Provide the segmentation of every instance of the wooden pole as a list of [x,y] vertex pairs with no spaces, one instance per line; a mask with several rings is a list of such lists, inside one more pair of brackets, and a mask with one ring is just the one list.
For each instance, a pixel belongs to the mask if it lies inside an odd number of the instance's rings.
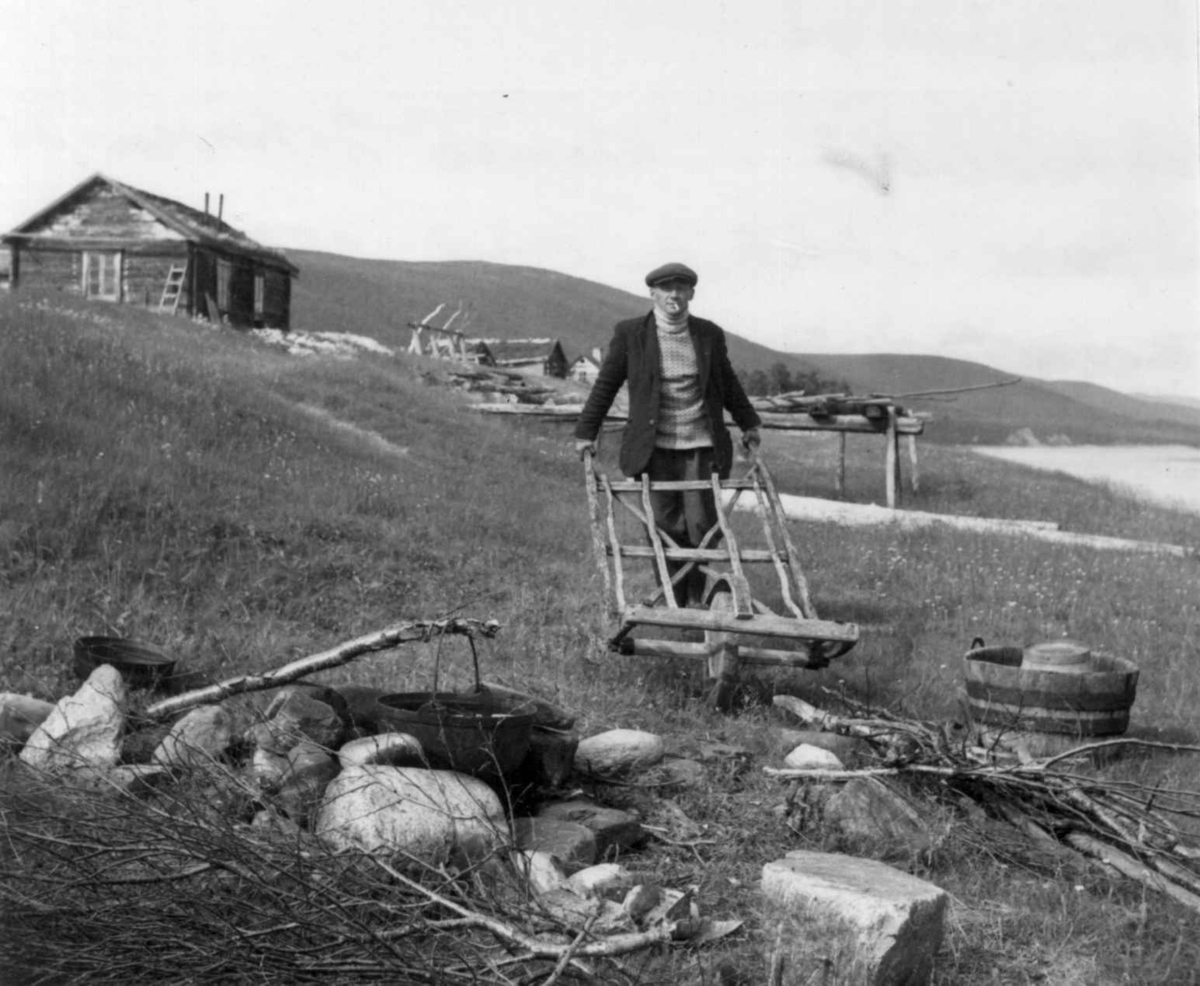
[[911,488],[914,493],[919,491],[919,476],[918,465],[917,444],[915,435],[907,435],[907,441],[910,465],[910,482]]
[[432,640],[444,634],[463,634],[471,636],[493,637],[500,628],[498,622],[458,618],[438,620],[409,621],[351,640],[326,651],[295,660],[277,669],[255,674],[246,674],[162,700],[148,707],[142,715],[150,719],[160,719],[199,705],[220,702],[229,696],[278,687],[300,679],[312,673],[340,666],[362,655],[392,648],[407,642]]
[[846,455],[847,441],[847,434],[844,430],[839,433],[839,443],[838,466],[836,480],[836,493],[839,498],[844,498],[845,492]]
[[886,506],[891,509],[895,508],[897,504],[896,476],[897,472],[897,445],[896,416],[894,408],[890,407],[887,410],[887,422],[885,460]]

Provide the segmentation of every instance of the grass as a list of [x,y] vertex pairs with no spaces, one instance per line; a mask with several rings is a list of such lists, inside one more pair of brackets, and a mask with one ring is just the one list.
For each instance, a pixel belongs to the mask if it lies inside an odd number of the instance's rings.
[[[719,768],[702,787],[673,795],[674,806],[704,830],[703,847],[660,847],[643,859],[671,886],[697,885],[706,912],[749,919],[747,933],[706,950],[655,952],[634,962],[637,982],[728,982],[734,968],[759,983],[770,946],[753,887],[762,863],[795,848],[841,848],[820,826],[787,825],[774,810],[786,793],[757,769],[782,753],[774,728],[785,724],[762,698],[779,689],[828,703],[823,687],[925,718],[955,717],[962,655],[976,635],[992,643],[1022,643],[1068,635],[1137,661],[1142,671],[1132,733],[1194,742],[1200,648],[1200,571],[1195,560],[1068,548],[1025,539],[941,531],[856,530],[800,523],[793,528],[822,617],[863,623],[861,644],[824,673],[764,673],[747,688],[739,715],[722,718],[703,709],[701,676],[692,666],[610,655],[602,643],[611,630],[590,548],[580,474],[565,426],[489,418],[467,411],[457,394],[425,384],[420,361],[374,356],[332,361],[290,357],[247,336],[133,310],[0,296],[0,689],[56,698],[75,686],[69,672],[73,639],[89,633],[123,634],[169,650],[186,667],[224,675],[269,667],[401,620],[449,614],[499,619],[506,628],[482,653],[488,676],[544,695],[575,711],[585,734],[618,726],[655,730],[679,747],[703,738],[741,744],[757,756],[751,769]],[[1180,983],[1194,981],[1200,962],[1200,918],[1131,884],[1008,845],[986,821],[925,791],[927,813],[940,837],[935,850],[918,858],[897,857],[889,846],[858,846],[938,883],[953,896],[947,938],[934,975],[936,983]],[[1068,530],[1196,545],[1200,519],[1128,500],[1114,491],[973,456],[957,448],[921,444],[921,490],[904,498],[912,508],[986,516],[1055,520]],[[782,492],[832,495],[834,442],[768,433],[765,451]],[[432,685],[433,653],[417,645],[368,658],[322,677],[410,691]],[[882,451],[877,440],[851,438],[847,482],[853,500],[882,500]],[[1133,757],[1112,769],[1169,785],[1200,789],[1194,758]],[[466,645],[446,643],[443,674],[460,684],[468,679]],[[645,791],[600,791],[610,803],[662,811]]]

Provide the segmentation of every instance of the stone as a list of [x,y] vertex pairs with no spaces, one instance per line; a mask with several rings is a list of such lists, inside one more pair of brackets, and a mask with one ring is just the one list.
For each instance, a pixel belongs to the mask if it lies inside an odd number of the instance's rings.
[[580,823],[560,819],[536,817],[522,817],[514,820],[513,835],[516,848],[520,850],[547,852],[557,860],[565,872],[569,874],[593,864],[596,860],[596,839],[591,829]]
[[368,764],[421,767],[425,764],[425,754],[420,742],[413,736],[400,732],[387,732],[352,740],[338,748],[337,756],[343,768]]
[[582,824],[592,831],[595,840],[596,858],[604,859],[611,853],[616,853],[633,848],[645,840],[646,835],[637,816],[625,811],[602,807],[584,799],[559,802],[548,802],[539,809],[536,817],[563,820]]
[[666,747],[661,737],[645,731],[628,729],[614,729],[582,739],[579,743],[574,758],[574,768],[583,773],[600,777],[621,775],[637,769],[652,766],[662,760]]
[[776,729],[774,733],[780,747],[789,751],[802,744],[814,746],[832,753],[847,767],[852,769],[862,765],[872,759],[873,750],[871,744],[861,737],[851,736],[820,730]]
[[583,896],[612,896],[618,893],[622,898],[626,891],[635,884],[635,876],[622,865],[610,862],[592,865],[576,872],[569,877],[568,882],[572,889]]
[[311,811],[322,797],[326,787],[339,773],[338,760],[322,747],[306,739],[297,744],[287,755],[287,765],[279,783],[275,800],[284,813],[299,824],[305,824]]
[[535,725],[530,732],[530,748],[521,772],[534,784],[550,788],[557,788],[566,783],[574,766],[574,759],[580,740],[579,735],[572,731],[566,731]]
[[302,739],[308,739],[328,749],[337,749],[344,730],[343,720],[330,705],[312,698],[302,690],[291,690],[276,696],[267,708],[262,722],[250,728],[248,737],[258,749],[264,749],[277,754],[285,754]]
[[784,759],[784,766],[793,769],[818,770],[844,770],[843,762],[833,753],[826,749],[806,743],[801,743],[791,750]]
[[916,986],[930,981],[934,958],[942,940],[948,895],[937,886],[876,861],[843,855],[798,850],[763,866],[761,887],[765,902],[764,929],[767,941],[775,942],[770,968],[781,973],[775,981],[790,986],[816,981],[817,972],[835,982],[851,982],[877,986]]
[[125,727],[125,709],[127,701],[127,688],[118,671],[106,663],[94,669],[84,683],[74,694],[59,701],[31,735],[20,753],[20,759],[29,766],[39,770],[54,771],[75,768],[109,768],[119,763],[121,737]]
[[297,694],[329,706],[337,715],[345,728],[352,724],[348,703],[345,698],[337,689],[316,683],[299,681],[281,687],[275,692],[264,716],[269,719],[274,716],[277,710],[285,705],[291,696]]
[[249,772],[255,783],[262,791],[272,792],[278,789],[288,769],[287,755],[275,753],[269,750],[259,748],[254,750],[248,766]]
[[829,798],[824,809],[824,820],[851,839],[862,839],[889,849],[918,853],[929,850],[935,842],[932,834],[919,814],[911,805],[882,781],[873,777],[856,777],[849,781],[836,793]]
[[519,850],[512,853],[513,863],[518,873],[533,892],[539,895],[562,889],[568,885],[568,880],[557,860],[551,853],[540,850]]
[[344,769],[327,787],[314,822],[314,833],[335,848],[356,848],[389,854],[406,853],[432,865],[465,862],[481,858],[511,840],[503,806],[495,792],[480,780],[456,772],[370,764]]
[[221,758],[229,749],[233,741],[233,719],[222,705],[203,705],[189,711],[175,723],[152,755],[151,762],[168,768],[184,768],[210,765]]
[[686,758],[665,758],[653,768],[652,775],[647,778],[647,782],[663,789],[687,789],[699,787],[707,780],[706,768],[698,761]]
[[26,743],[40,724],[51,714],[55,704],[25,695],[6,692],[0,694],[0,747],[9,745],[19,747]]
[[663,891],[660,886],[653,884],[640,884],[630,888],[623,898],[622,908],[634,922],[641,923],[648,914],[661,904],[663,897]]
[[[121,762],[125,764],[151,764],[154,755],[165,738],[170,734],[172,727],[169,723],[148,723],[142,722],[126,732],[122,740]],[[127,721],[127,727],[134,725]]]

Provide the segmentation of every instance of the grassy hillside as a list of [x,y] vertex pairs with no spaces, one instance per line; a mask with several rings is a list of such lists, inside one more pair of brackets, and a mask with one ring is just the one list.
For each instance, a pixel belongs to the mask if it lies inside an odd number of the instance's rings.
[[[647,298],[554,271],[471,261],[422,263],[363,259],[301,250],[287,251],[302,270],[294,295],[294,327],[303,330],[345,331],[370,336],[394,348],[408,345],[408,322],[421,319],[442,302],[448,306],[434,322],[439,325],[460,302],[467,307],[459,322],[471,336],[559,338],[569,360],[608,343],[614,322],[648,311]],[[1100,387],[1030,379],[1012,387],[943,399],[914,399],[913,406],[934,413],[926,434],[934,442],[1000,444],[1016,430],[1028,428],[1041,440],[1064,434],[1074,443],[1171,442],[1200,445],[1200,416],[1180,407],[1141,400]],[[984,384],[1011,378],[1012,374],[980,364],[938,356],[885,354],[867,355],[782,353],[730,333],[729,348],[733,365],[746,373],[782,362],[794,371],[814,369],[826,379],[847,381],[855,392],[900,394]]]
[[[764,699],[783,690],[829,706],[837,693],[943,722],[956,715],[961,657],[973,636],[1013,645],[1069,635],[1138,661],[1142,671],[1132,733],[1142,737],[1196,743],[1200,610],[1195,559],[1101,552],[977,534],[793,525],[817,606],[824,618],[863,623],[860,645],[825,672],[764,671],[748,678],[737,715],[722,718],[703,707],[704,682],[696,666],[610,655],[602,642],[612,630],[590,549],[579,465],[563,426],[478,416],[432,380],[423,361],[370,354],[354,359],[299,358],[240,333],[112,306],[0,296],[0,689],[56,698],[70,688],[71,641],[90,632],[127,635],[167,649],[186,667],[227,676],[268,668],[404,619],[456,614],[504,623],[494,647],[480,651],[487,675],[557,701],[577,713],[584,734],[620,726],[657,731],[677,750],[704,738],[742,745],[755,757],[747,772],[714,770],[699,787],[672,793],[669,800],[705,833],[689,845],[655,845],[631,860],[669,886],[695,886],[708,915],[746,919],[745,931],[713,947],[661,950],[627,961],[630,983],[730,982],[720,966],[745,970],[748,983],[766,981],[756,885],[763,863],[795,848],[847,849],[883,857],[948,889],[952,909],[934,980],[938,985],[1043,981],[1064,985],[1190,982],[1200,964],[1200,917],[1119,878],[997,836],[998,823],[930,790],[914,793],[937,835],[935,848],[914,858],[887,844],[849,844],[819,825],[775,812],[786,793],[759,769],[782,758],[781,717]],[[1101,488],[976,457],[958,448],[926,447],[920,492],[906,503],[922,509],[1057,521],[1073,531],[1200,545],[1198,518],[1137,503]],[[833,489],[834,441],[770,433],[764,448],[782,492],[828,495]],[[435,652],[414,644],[318,676],[408,691],[431,687]],[[1120,777],[1170,789],[1200,790],[1200,764],[1188,755],[1146,754],[1114,767]],[[848,485],[853,499],[878,500],[878,442],[851,437]],[[653,813],[662,801],[634,788],[608,791],[609,803]],[[442,684],[465,684],[469,655],[450,642]],[[188,945],[207,962],[230,943],[207,939]],[[27,939],[38,943],[38,917],[22,910]]]
[[[409,343],[408,322],[421,319],[441,303],[448,305],[432,324],[440,325],[461,301],[467,306],[458,323],[469,316],[465,331],[473,337],[551,337],[561,340],[568,360],[608,344],[615,322],[647,313],[650,299],[591,281],[541,269],[471,261],[418,263],[386,260],[369,260],[301,250],[287,250],[289,257],[302,268],[294,292],[294,327],[303,330],[347,331],[367,335],[393,346]],[[781,360],[794,369],[803,366],[803,361],[731,334],[729,344],[732,363],[742,370],[764,369]]]

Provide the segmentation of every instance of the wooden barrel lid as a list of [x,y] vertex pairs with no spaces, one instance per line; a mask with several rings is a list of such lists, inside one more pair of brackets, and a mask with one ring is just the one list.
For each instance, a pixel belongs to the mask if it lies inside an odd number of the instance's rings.
[[1091,665],[1091,652],[1089,648],[1075,641],[1067,640],[1058,640],[1033,645],[1023,650],[1022,667],[1036,670],[1057,671],[1068,673],[1080,673],[1088,670]]

